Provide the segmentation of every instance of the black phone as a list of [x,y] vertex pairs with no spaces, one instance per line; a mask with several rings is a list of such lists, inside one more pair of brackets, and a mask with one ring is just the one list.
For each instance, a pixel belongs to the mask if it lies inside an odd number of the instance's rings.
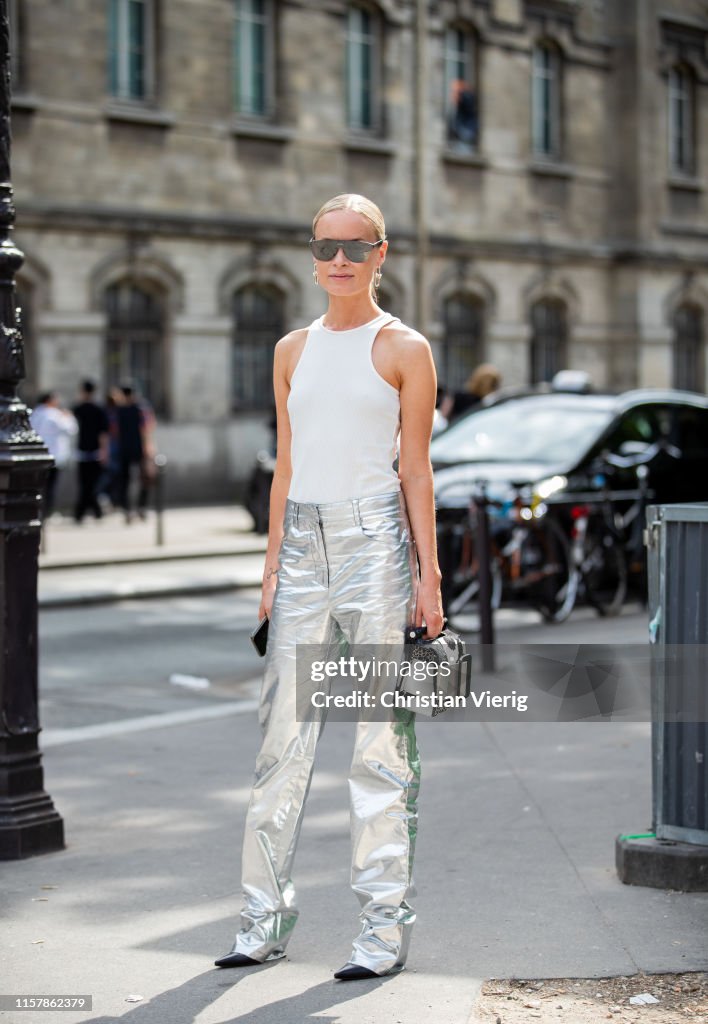
[[268,632],[269,620],[267,616],[264,616],[249,636],[259,656],[263,657],[266,653]]

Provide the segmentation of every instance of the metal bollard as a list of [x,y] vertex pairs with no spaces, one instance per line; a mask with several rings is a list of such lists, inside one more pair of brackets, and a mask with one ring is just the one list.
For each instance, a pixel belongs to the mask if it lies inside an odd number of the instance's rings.
[[154,458],[154,462],[157,471],[155,482],[156,542],[156,546],[164,546],[164,524],[163,520],[164,504],[164,478],[166,470],[167,461],[167,456],[159,452]]
[[494,643],[494,629],[492,599],[491,544],[488,513],[488,501],[486,493],[486,482],[481,480],[479,493],[475,494],[473,501],[476,507],[478,544],[479,574],[480,642],[482,646],[482,670],[493,672],[495,668]]

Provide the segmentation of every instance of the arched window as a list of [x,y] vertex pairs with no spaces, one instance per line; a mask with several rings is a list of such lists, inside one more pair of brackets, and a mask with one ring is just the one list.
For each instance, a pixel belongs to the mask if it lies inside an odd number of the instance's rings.
[[444,304],[444,324],[443,365],[440,384],[451,390],[462,390],[470,375],[483,359],[484,306],[480,298],[464,293],[459,293],[449,297]]
[[107,386],[112,387],[128,379],[158,414],[166,413],[166,399],[164,381],[164,356],[166,320],[164,296],[140,284],[125,280],[106,288],[105,298],[107,318],[106,372]]
[[154,0],[109,0],[108,30],[109,34],[109,90],[111,95],[119,99],[138,101],[149,99],[154,91]]
[[669,159],[671,172],[678,174],[691,175],[695,173],[695,156],[696,150],[695,127],[695,93],[693,75],[688,68],[681,66],[670,69],[668,81],[668,111]]
[[347,121],[350,130],[368,132],[376,130],[379,126],[378,96],[380,91],[381,35],[380,19],[377,11],[372,8],[358,5],[351,5],[348,12],[346,36],[346,87]]
[[273,355],[275,344],[284,333],[285,312],[283,295],[276,287],[266,284],[253,284],[240,288],[233,295],[233,405],[236,410],[270,408],[274,402],[273,389]]
[[566,367],[567,357],[568,329],[567,309],[565,304],[561,299],[550,298],[537,301],[531,308],[531,338],[530,367],[531,383],[549,382],[558,371]]
[[239,116],[264,117],[270,113],[272,107],[274,66],[274,42],[273,5],[271,0],[234,0],[234,105]]
[[703,310],[695,304],[685,303],[678,307],[674,316],[673,379],[673,387],[702,392],[705,386],[705,362],[704,317]]
[[475,36],[468,30],[461,27],[449,27],[445,34],[445,111],[448,142],[457,148],[474,149],[478,144],[478,108]]
[[532,87],[531,91],[532,121],[532,142],[534,155],[549,158],[559,157],[561,149],[561,65],[560,52],[554,44],[547,40],[534,45],[532,56]]

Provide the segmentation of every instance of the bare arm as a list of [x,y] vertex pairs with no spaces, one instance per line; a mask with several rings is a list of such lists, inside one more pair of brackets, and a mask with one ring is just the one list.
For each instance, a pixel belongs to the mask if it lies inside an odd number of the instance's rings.
[[429,451],[435,406],[437,379],[430,345],[424,337],[410,330],[405,338],[405,358],[401,361],[400,388],[401,422],[399,474],[420,564],[420,580],[414,625],[426,625],[426,638],[438,636],[443,627],[442,599],[440,589],[441,575],[438,563],[437,550],[433,477]]
[[277,582],[278,558],[284,532],[283,526],[286,500],[292,475],[291,456],[291,428],[286,404],[289,393],[289,370],[294,344],[302,332],[295,331],[281,339],[275,346],[274,356],[273,382],[277,420],[277,445],[276,462],[270,494],[269,529],[262,587],[262,598],[258,613],[259,619],[265,614],[270,615]]

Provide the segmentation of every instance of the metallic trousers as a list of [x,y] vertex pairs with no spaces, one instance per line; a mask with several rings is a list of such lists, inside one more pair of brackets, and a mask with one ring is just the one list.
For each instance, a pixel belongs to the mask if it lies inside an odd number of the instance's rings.
[[[346,656],[351,644],[382,644],[403,654],[403,629],[413,620],[418,584],[417,561],[403,491],[338,502],[314,504],[286,500],[278,579],[271,613],[259,712],[262,738],[246,820],[242,862],[243,910],[233,949],[261,962],[283,957],[298,915],[292,869],[312,772],[316,745],[326,720],[326,709],[319,713],[318,720],[296,721],[296,644],[320,645],[324,658]],[[361,931],[353,943],[350,961],[381,974],[398,972],[405,964],[415,913],[408,899],[416,893],[412,876],[420,770],[413,711],[395,709],[388,721],[358,720],[350,771],[351,883],[360,904]]]

